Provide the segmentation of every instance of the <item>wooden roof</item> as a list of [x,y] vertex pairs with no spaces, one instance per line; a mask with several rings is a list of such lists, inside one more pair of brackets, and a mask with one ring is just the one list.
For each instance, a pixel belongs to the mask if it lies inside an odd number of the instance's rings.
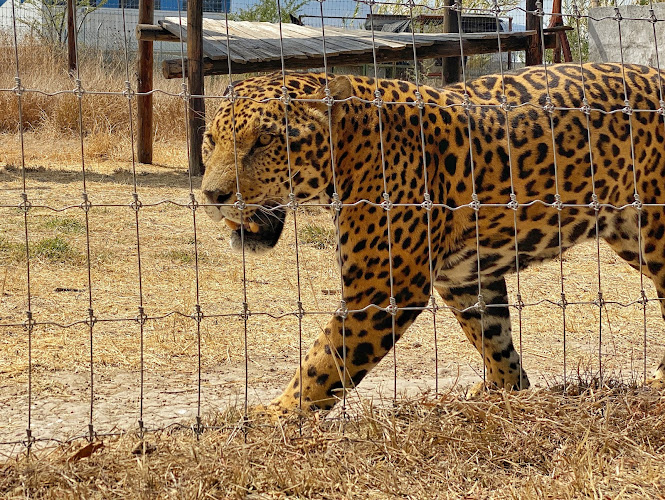
[[[232,73],[243,73],[280,70],[282,66],[282,51],[286,69],[320,68],[324,66],[322,29],[285,23],[281,25],[275,23],[240,21],[228,21],[228,41],[227,42],[227,21],[203,18],[203,30],[204,74],[228,74],[228,58],[230,54]],[[328,66],[371,63],[376,55],[377,62],[413,61],[413,39],[419,59],[460,56],[460,35],[455,33],[400,33],[374,32],[363,30],[352,30],[335,27],[325,27],[325,52]],[[463,34],[464,55],[498,52],[497,33]],[[536,31],[504,32],[499,35],[503,52],[525,50]],[[179,17],[168,17],[159,23],[164,32],[163,36],[143,34],[140,39],[180,40],[181,29]],[[163,73],[166,78],[182,77],[182,62],[178,59],[163,61]],[[187,36],[186,19],[182,19],[182,37],[186,42]],[[552,46],[554,42],[553,35],[546,35],[546,46]]]

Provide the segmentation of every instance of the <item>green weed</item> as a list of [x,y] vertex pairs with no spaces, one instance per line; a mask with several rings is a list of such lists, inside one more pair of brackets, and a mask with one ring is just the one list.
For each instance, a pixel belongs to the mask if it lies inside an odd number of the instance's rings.
[[301,226],[298,232],[299,234],[300,243],[311,245],[315,248],[320,249],[330,248],[335,246],[336,242],[335,232],[332,228],[328,228],[312,224],[307,224],[302,226]]
[[85,232],[85,224],[81,221],[77,219],[68,217],[49,217],[43,222],[44,227],[65,233],[76,234],[80,234]]

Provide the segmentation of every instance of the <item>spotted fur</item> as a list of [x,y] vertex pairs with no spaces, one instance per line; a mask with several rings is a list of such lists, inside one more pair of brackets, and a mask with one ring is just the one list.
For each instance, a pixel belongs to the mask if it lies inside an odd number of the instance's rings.
[[[237,98],[223,102],[205,134],[204,151],[206,170],[202,185],[206,210],[215,220],[229,219],[236,229],[232,232],[232,247],[241,248],[243,233],[247,249],[258,251],[270,249],[278,240],[291,190],[297,202],[343,203],[341,209],[332,211],[338,225],[344,301],[349,314],[333,316],[304,359],[304,365],[273,404],[281,408],[331,408],[346,388],[356,385],[385,356],[430,300],[433,287],[453,311],[470,341],[484,357],[488,381],[502,388],[528,388],[529,382],[513,345],[505,275],[516,271],[516,242],[520,267],[559,256],[559,251],[598,235],[631,265],[653,280],[665,316],[665,209],[658,205],[665,203],[665,125],[662,117],[660,79],[653,68],[625,66],[626,97],[621,65],[589,64],[529,68],[504,77],[488,76],[442,89],[421,87],[402,81],[340,76],[330,77],[329,90],[336,103],[330,110],[324,102],[326,80],[321,74],[274,75],[247,79],[233,88]],[[241,215],[233,206],[238,188],[247,207]],[[655,381],[665,379],[665,357],[655,372]],[[244,230],[237,224],[254,222],[256,231]]]

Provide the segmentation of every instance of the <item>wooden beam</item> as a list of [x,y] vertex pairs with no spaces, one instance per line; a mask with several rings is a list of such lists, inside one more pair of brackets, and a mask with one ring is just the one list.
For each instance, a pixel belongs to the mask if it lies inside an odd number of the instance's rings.
[[[187,30],[188,82],[190,95],[204,95],[203,37],[202,21],[203,15],[203,0],[188,0],[187,9]],[[190,98],[188,109],[189,153],[189,168],[191,176],[198,176],[204,173],[201,150],[205,128],[205,104],[203,98]]]
[[[536,31],[536,36],[532,37],[529,46],[526,51],[525,63],[527,66],[538,65],[542,64],[543,60],[543,49],[541,40],[542,26],[542,17],[534,14],[537,7],[537,0],[526,0],[526,30]],[[553,48],[556,47],[556,39],[555,37]]]
[[[417,48],[417,58],[422,59],[427,59],[459,56],[460,50],[459,39],[454,41],[440,42]],[[531,46],[531,40],[537,36],[540,46],[540,37],[533,32],[526,31],[502,35],[501,44],[501,51],[524,51]],[[463,39],[464,54],[469,55],[493,53],[498,53],[497,39],[495,34],[486,38],[469,38]],[[281,70],[281,63],[279,59],[242,64],[231,62],[231,72],[235,74],[277,71]],[[328,66],[353,65],[372,63],[373,59],[372,53],[368,51],[360,54],[341,54],[327,57]],[[377,62],[413,61],[413,50],[411,46],[400,49],[389,49],[377,51]],[[290,58],[284,61],[288,70],[323,67],[323,56],[304,58]],[[205,75],[221,75],[229,73],[227,58],[217,59],[203,58],[203,70]],[[179,59],[162,61],[162,72],[165,78],[182,78],[182,65]],[[545,42],[547,49],[556,46],[556,34],[545,34]],[[187,74],[187,65],[184,70]]]
[[[442,76],[444,80],[444,84],[452,84],[460,81],[461,57],[457,56],[457,57],[442,58]],[[443,33],[459,33],[458,11],[451,9],[454,4],[454,0],[444,0],[444,7],[448,7],[443,12]]]
[[77,66],[76,41],[75,11],[75,0],[67,0],[67,27],[68,49],[68,70],[70,74],[75,74]]
[[[137,139],[137,158],[140,163],[152,164],[153,156],[153,117],[152,94],[137,96],[137,120],[138,124]],[[147,93],[153,90],[153,41],[138,40],[137,89],[139,93]],[[152,24],[154,16],[154,0],[139,0],[138,18],[139,26],[145,26],[145,23]]]
[[179,42],[180,40],[178,36],[168,31],[161,26],[152,24],[152,17],[149,23],[137,23],[136,32],[137,41],[156,41],[175,42]]

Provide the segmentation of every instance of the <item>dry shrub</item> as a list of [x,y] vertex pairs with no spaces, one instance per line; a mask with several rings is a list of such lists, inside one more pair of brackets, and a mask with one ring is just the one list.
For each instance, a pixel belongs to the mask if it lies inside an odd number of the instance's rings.
[[[21,95],[22,124],[25,130],[41,131],[46,130],[52,134],[79,134],[79,102],[73,91],[76,87],[76,79],[80,78],[85,93],[81,102],[81,111],[84,136],[101,133],[129,136],[130,126],[127,99],[122,93],[126,90],[127,73],[133,89],[136,89],[135,55],[130,56],[128,74],[123,51],[111,56],[82,48],[79,57],[79,74],[71,77],[67,71],[66,55],[61,48],[48,46],[34,39],[24,39],[19,46],[19,72],[22,86],[28,90]],[[185,136],[185,109],[183,99],[178,96],[182,89],[180,80],[166,80],[161,77],[160,68],[155,66],[155,88],[161,90],[153,94],[154,122],[154,136],[157,141],[183,140]],[[0,108],[4,110],[0,118],[0,133],[14,133],[18,131],[19,118],[18,99],[15,93],[9,90],[15,87],[16,67],[13,40],[8,37],[0,38],[0,89]],[[208,94],[222,93],[228,79],[209,79]],[[136,100],[132,99],[132,116],[136,124]],[[210,107],[214,112],[215,104],[211,103]]]
[[239,409],[206,418],[204,423],[215,428],[197,437],[184,426],[148,434],[143,442],[134,433],[106,440],[105,445],[86,459],[72,459],[85,443],[74,443],[6,462],[0,481],[0,490],[6,497],[145,498],[282,498],[293,496],[302,498],[662,498],[665,491],[665,396],[615,383],[615,388],[571,396],[547,390],[488,394],[482,401],[466,401],[450,393],[436,399],[428,396],[378,408],[360,401],[358,417],[322,419],[314,416],[274,423],[258,417],[243,428]]

